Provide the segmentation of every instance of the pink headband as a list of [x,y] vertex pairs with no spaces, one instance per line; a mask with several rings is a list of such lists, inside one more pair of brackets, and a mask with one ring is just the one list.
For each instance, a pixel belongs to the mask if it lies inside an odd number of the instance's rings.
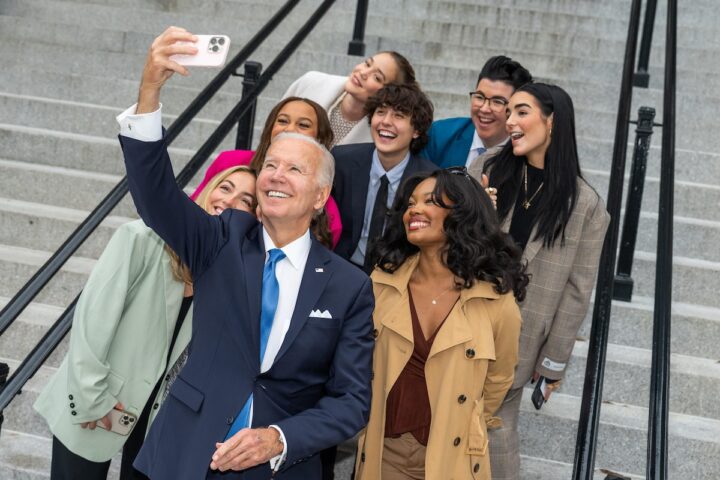
[[230,168],[238,166],[249,166],[255,151],[243,150],[232,150],[221,152],[208,168],[202,181],[195,190],[190,197],[194,202],[208,183],[219,173]]

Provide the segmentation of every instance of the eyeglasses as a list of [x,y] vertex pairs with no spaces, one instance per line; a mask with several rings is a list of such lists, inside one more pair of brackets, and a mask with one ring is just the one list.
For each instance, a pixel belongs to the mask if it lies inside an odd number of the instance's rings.
[[487,101],[491,110],[495,112],[500,112],[504,111],[509,102],[507,99],[498,96],[494,97],[486,97],[483,93],[478,91],[469,92],[470,97],[473,102],[479,104],[480,107],[484,106]]

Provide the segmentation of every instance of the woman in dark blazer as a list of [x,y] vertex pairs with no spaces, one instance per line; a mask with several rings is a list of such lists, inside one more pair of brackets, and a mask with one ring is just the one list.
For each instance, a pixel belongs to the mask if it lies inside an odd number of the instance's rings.
[[498,413],[504,425],[489,432],[493,480],[519,480],[519,458],[517,420],[524,385],[530,380],[545,381],[547,398],[563,377],[581,324],[587,313],[609,217],[602,200],[581,174],[576,143],[573,103],[568,94],[559,87],[540,83],[531,83],[519,88],[510,99],[506,127],[510,140],[500,153],[486,162],[483,171],[489,173],[490,185],[498,189],[497,208],[503,229],[509,232],[521,248],[531,279],[521,309],[523,321],[520,339],[519,360],[514,382]]

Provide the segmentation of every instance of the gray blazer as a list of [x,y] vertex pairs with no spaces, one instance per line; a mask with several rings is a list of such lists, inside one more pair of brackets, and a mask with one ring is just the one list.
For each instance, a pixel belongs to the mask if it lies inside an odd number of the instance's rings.
[[[184,285],[173,277],[170,266],[170,258],[164,250],[164,242],[140,220],[121,226],[113,236],[94,268],[76,306],[68,354],[35,403],[34,408],[46,419],[53,434],[71,451],[89,460],[99,462],[108,460],[122,448],[127,437],[98,428],[94,430],[82,429],[80,423],[101,419],[120,401],[127,411],[139,416],[159,378],[165,373],[169,346],[182,301]],[[171,366],[189,342],[193,311],[189,311],[179,333],[170,358]]]
[[[558,240],[552,248],[543,247],[542,238],[533,240],[536,229],[532,231],[523,254],[523,260],[527,262],[527,273],[531,275],[526,297],[520,306],[523,321],[520,338],[519,359],[512,388],[519,388],[529,381],[535,371],[551,379],[563,378],[580,326],[587,312],[598,269],[599,260],[610,217],[600,196],[583,180],[578,177],[578,198],[565,230],[565,242],[562,247]],[[504,231],[509,231],[512,209],[501,226]]]

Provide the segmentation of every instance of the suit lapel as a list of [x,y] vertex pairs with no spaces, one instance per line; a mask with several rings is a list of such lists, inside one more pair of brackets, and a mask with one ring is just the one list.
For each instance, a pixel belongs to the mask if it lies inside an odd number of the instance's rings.
[[[529,264],[534,258],[538,252],[542,248],[543,238],[534,239],[537,233],[537,224],[533,226],[533,227],[522,255],[522,260]],[[512,219],[514,213],[515,205],[510,210],[502,223],[501,228],[504,232],[509,232]]]
[[362,151],[358,151],[358,156],[350,160],[354,162],[353,174],[353,178],[350,183],[351,193],[351,205],[356,206],[352,210],[352,223],[353,227],[352,234],[352,251],[347,252],[349,256],[352,256],[359,241],[364,221],[365,208],[368,194],[372,161],[372,153],[374,149],[374,144],[368,152]]
[[328,269],[322,267],[329,262],[330,257],[326,248],[313,239],[300,286],[290,325],[274,363],[276,363],[289,348],[306,323],[311,311],[316,304],[332,274]]
[[244,327],[235,323],[231,331],[240,345],[248,347],[255,362],[259,362],[259,329],[261,309],[262,279],[265,257],[264,244],[261,233],[261,227],[257,226],[242,245],[243,273],[245,284],[245,290],[247,299],[248,319],[251,335],[249,339],[241,333]]

